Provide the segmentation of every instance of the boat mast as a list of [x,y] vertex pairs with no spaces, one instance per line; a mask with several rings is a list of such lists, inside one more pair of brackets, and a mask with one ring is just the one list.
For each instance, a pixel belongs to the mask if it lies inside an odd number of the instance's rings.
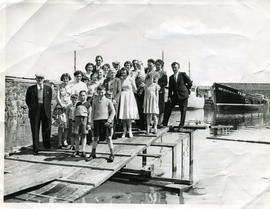
[[190,78],[190,59],[188,62],[188,74]]
[[76,49],[74,52],[74,71],[76,71]]

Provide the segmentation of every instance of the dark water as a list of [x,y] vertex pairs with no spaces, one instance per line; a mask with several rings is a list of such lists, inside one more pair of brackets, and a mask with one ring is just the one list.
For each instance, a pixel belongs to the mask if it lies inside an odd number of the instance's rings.
[[[118,182],[109,180],[94,191],[77,201],[77,202],[96,203],[138,203],[161,204],[165,204],[172,203],[181,204],[185,203],[183,197],[177,193],[167,191],[160,187],[143,185],[139,182]],[[265,127],[270,125],[270,116],[269,112],[237,113],[227,113],[225,114],[212,111],[205,111],[202,109],[191,111],[187,111],[187,121],[192,120],[197,120],[202,121],[208,124],[217,125],[219,124],[224,125],[233,125],[236,131],[249,127],[253,127],[257,131]],[[31,144],[31,133],[28,119],[26,118],[9,117],[6,121],[5,126],[5,151],[10,152],[19,147]],[[180,178],[181,175],[179,170],[175,174],[171,170],[171,153],[169,148],[150,147],[148,153],[162,154],[162,157],[157,159],[148,159],[148,164],[153,164],[155,169],[156,173],[160,173],[163,177],[171,177]],[[199,140],[203,136],[209,136],[209,129],[201,130],[195,133],[195,140]],[[173,133],[170,133],[163,137],[163,142],[172,142],[177,139],[177,135],[173,135]],[[177,124],[179,120],[179,112],[174,112],[170,120],[172,124]],[[137,157],[127,166],[130,167],[141,165],[141,158]],[[190,191],[189,194],[200,195],[196,188]]]

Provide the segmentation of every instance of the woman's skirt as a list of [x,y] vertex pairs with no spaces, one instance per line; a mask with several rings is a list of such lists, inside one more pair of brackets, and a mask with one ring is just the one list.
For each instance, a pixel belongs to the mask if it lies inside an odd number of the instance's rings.
[[135,97],[133,92],[131,91],[122,91],[121,94],[120,100],[119,115],[119,119],[124,120],[130,119],[134,120],[139,119],[139,117],[137,105]]

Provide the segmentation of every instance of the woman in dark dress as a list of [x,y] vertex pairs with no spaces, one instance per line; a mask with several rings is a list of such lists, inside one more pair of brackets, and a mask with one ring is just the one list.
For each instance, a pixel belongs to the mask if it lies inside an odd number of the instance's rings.
[[167,86],[168,82],[167,74],[166,73],[163,69],[164,63],[162,60],[158,59],[155,63],[156,67],[156,71],[159,75],[159,78],[158,83],[160,87],[159,94],[159,117],[158,126],[161,127],[161,124],[163,120],[165,105],[165,87]]

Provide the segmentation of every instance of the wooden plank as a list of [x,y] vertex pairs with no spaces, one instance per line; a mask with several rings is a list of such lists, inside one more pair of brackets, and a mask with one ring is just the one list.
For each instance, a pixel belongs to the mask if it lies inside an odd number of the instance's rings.
[[39,197],[43,197],[51,199],[51,198],[57,200],[58,200],[66,202],[72,202],[70,200],[59,198],[51,196],[38,194],[32,193],[30,192],[27,194]]
[[95,187],[100,184],[103,183],[103,180],[109,177],[112,173],[112,171],[101,171],[84,168],[75,172],[71,175],[66,177],[66,179],[71,180],[77,180],[93,184]]
[[72,180],[60,178],[54,180],[56,181],[63,182],[73,184],[78,184],[92,186],[96,186],[94,185],[96,184],[87,182],[76,180]]
[[166,189],[175,190],[173,191],[181,192],[185,192],[189,190],[191,187],[192,189],[192,185],[187,185],[177,184],[173,183],[175,184],[168,184],[164,186]]
[[25,162],[34,163],[42,164],[47,165],[52,165],[73,167],[88,168],[102,170],[109,170],[113,171],[115,169],[108,167],[110,166],[103,167],[99,164],[93,165],[90,163],[86,163],[84,159],[80,162],[76,162],[76,164],[72,163],[72,165],[70,162],[66,161],[59,162],[55,161],[45,161],[37,159],[27,160],[29,159],[24,159],[25,156],[21,156],[17,158],[13,158],[9,157],[6,159],[12,160]]
[[[94,188],[93,186],[77,184],[72,184],[65,182],[53,182],[55,183],[51,186],[46,188],[48,190],[41,189],[42,193],[38,190],[30,193],[32,193],[40,195],[44,195],[52,197],[59,199],[64,199],[72,202],[76,200],[78,198],[84,195],[89,191]],[[39,198],[40,199],[42,200],[42,197]],[[38,197],[35,197],[36,200]]]
[[159,154],[138,154],[137,156],[142,157],[146,157],[155,158],[159,158],[163,155]]
[[[16,192],[29,188],[48,182],[49,182],[55,179],[62,177],[62,171],[60,170],[50,169],[49,165],[40,165],[35,168],[40,168],[35,170],[33,173],[33,169],[29,170],[29,172],[19,173],[18,173],[11,175],[4,175],[4,183],[5,181],[4,188],[4,196],[9,195]],[[44,175],[44,171],[46,171],[46,175]]]
[[172,148],[176,146],[178,144],[176,143],[163,143],[155,142],[151,144],[151,146],[155,146],[162,147]]
[[232,138],[216,137],[206,137],[207,139],[218,140],[230,141],[239,142],[253,143],[264,144],[270,144],[270,142],[266,141],[262,141],[250,140],[238,139]]
[[[77,169],[76,172],[72,172],[68,175],[70,171],[65,173],[65,177],[49,184],[35,191],[31,200],[35,201],[46,202],[51,197],[55,197],[51,199],[62,201],[74,201],[101,184],[129,162],[139,153],[143,150],[159,137],[168,131],[168,127],[159,132],[157,137],[135,137],[131,139],[128,138],[124,139],[119,139],[118,144],[114,140],[115,148],[114,150],[116,154],[114,162],[110,163],[107,162],[108,148],[99,145],[97,151],[100,150],[101,154],[98,154],[97,158],[90,161],[86,162],[81,158],[70,157],[70,152],[63,152],[58,150],[54,151],[41,152],[39,155],[35,156],[16,155],[8,158],[10,160],[35,163],[48,165],[51,166],[59,166],[65,169],[70,166],[73,169]],[[91,150],[86,150],[91,153]]]
[[191,185],[192,183],[192,182],[188,180],[184,180],[175,178],[157,177],[156,176],[146,177],[138,175],[127,173],[119,171],[118,173],[117,171],[116,177],[118,177],[119,175],[119,177],[131,179],[144,181],[151,180],[160,181],[171,182],[180,184]]

